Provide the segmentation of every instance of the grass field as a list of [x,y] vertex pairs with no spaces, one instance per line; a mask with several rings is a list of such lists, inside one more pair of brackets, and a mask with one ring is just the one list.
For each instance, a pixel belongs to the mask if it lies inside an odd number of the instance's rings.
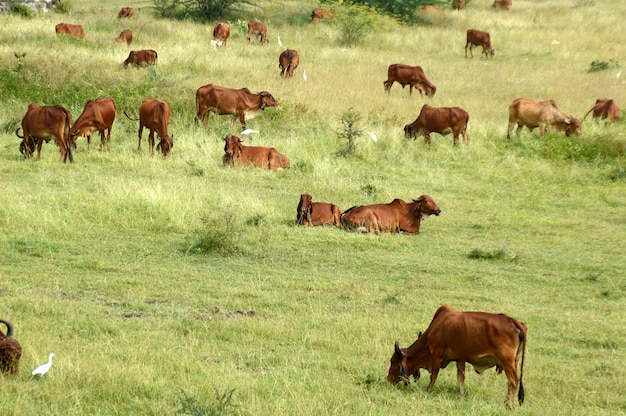
[[[616,33],[626,14],[626,3],[606,0],[515,0],[511,11],[495,11],[488,0],[472,0],[464,11],[424,17],[420,26],[403,26],[385,19],[355,48],[337,44],[340,29],[332,23],[309,24],[312,1],[264,2],[231,18],[232,33],[227,48],[211,50],[212,25],[154,19],[149,3],[74,1],[71,15],[39,14],[30,19],[0,14],[0,317],[12,321],[23,350],[18,377],[0,376],[0,415],[43,415],[245,414],[254,415],[505,415],[506,378],[491,370],[480,376],[468,371],[465,397],[460,397],[453,365],[441,372],[433,392],[427,394],[428,375],[406,387],[384,382],[396,338],[406,347],[425,329],[441,303],[462,310],[502,311],[528,324],[528,345],[524,373],[526,402],[512,412],[530,415],[626,415],[625,391],[626,295],[624,240],[626,233],[626,120],[610,126],[585,119],[581,138],[524,130],[520,138],[506,139],[508,104],[518,97],[556,100],[563,111],[581,119],[598,98],[609,97],[626,107],[626,84],[618,72],[626,59],[626,45]],[[73,164],[61,164],[57,146],[44,143],[41,160],[23,160],[15,133],[29,103],[64,105],[77,118],[87,100],[103,96],[113,97],[118,107],[110,153],[99,151],[96,135],[89,153],[84,139],[79,139]],[[222,167],[223,135],[241,132],[237,120],[211,115],[208,128],[194,125],[196,88],[209,83],[272,93],[280,101],[247,124],[260,132],[245,139],[247,144],[273,147],[290,157],[292,169],[277,172]],[[368,235],[331,228],[306,228],[293,225],[301,192],[342,207],[431,195],[444,212],[423,222],[420,235]],[[462,107],[470,113],[470,145],[452,146],[452,137],[433,135],[432,146],[404,138],[403,126],[415,120],[422,105]],[[137,125],[121,112],[137,115],[140,103],[150,96],[168,101],[172,110],[170,129],[175,145],[170,158],[149,157],[145,132],[141,151],[137,151]],[[387,96],[382,87],[391,63],[420,64],[438,91],[431,100],[394,85]],[[489,31],[496,54],[493,59],[464,59],[465,32],[469,27]],[[353,155],[342,156],[341,117],[351,110],[360,115],[359,128],[377,134],[378,142],[361,135]],[[160,55],[157,68],[123,70],[121,65],[131,49],[155,48]],[[298,49],[302,61],[292,80],[279,79],[278,56],[286,47]],[[245,22],[251,17],[268,23],[268,45],[247,44]],[[53,27],[60,22],[84,24],[85,40],[56,38]],[[29,375],[53,351],[56,356],[50,373],[40,380]],[[135,6],[137,18],[129,22],[116,19],[120,6]],[[126,26],[135,33],[131,47],[112,41]],[[608,70],[589,72],[592,61],[608,62]]]

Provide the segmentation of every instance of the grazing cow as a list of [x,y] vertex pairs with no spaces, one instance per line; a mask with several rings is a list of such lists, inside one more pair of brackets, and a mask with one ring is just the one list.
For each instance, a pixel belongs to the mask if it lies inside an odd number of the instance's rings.
[[43,141],[48,142],[53,138],[60,150],[60,161],[66,164],[67,158],[73,163],[73,156],[71,152],[71,139],[69,134],[72,121],[72,116],[70,111],[59,105],[49,106],[38,106],[34,104],[30,104],[22,120],[21,124],[23,132],[23,136],[19,136],[19,127],[16,131],[16,135],[20,138],[24,139],[24,158],[32,157],[32,150],[35,144],[37,145],[37,159],[40,160],[40,154]]
[[246,39],[250,42],[252,35],[257,35],[260,39],[260,44],[267,43],[267,28],[265,24],[261,22],[250,20],[248,23],[248,33]]
[[275,107],[277,103],[273,96],[267,91],[263,91],[256,94],[252,93],[246,88],[236,90],[211,84],[198,88],[196,95],[197,112],[196,119],[196,124],[198,124],[198,120],[202,120],[206,126],[208,122],[208,112],[212,111],[219,115],[231,114],[239,118],[240,122],[244,129],[246,128],[246,121],[255,117],[267,107]]
[[297,217],[296,222],[298,225],[313,226],[333,225],[339,227],[341,224],[341,212],[338,206],[334,204],[323,202],[312,202],[312,196],[308,194],[301,194],[300,201],[297,208]]
[[132,43],[133,36],[131,31],[127,29],[121,32],[119,36],[114,40],[117,42],[126,42],[128,46]]
[[234,166],[235,163],[247,166],[254,166],[262,168],[267,168],[273,170],[277,170],[290,167],[289,159],[284,155],[280,153],[273,148],[260,147],[254,146],[244,146],[240,138],[233,135],[228,135],[224,137],[225,144],[224,151],[225,153],[222,159],[224,165]]
[[157,64],[158,55],[156,51],[148,49],[149,50],[136,50],[130,52],[128,57],[123,63],[124,68],[128,68],[128,65],[132,65],[138,68]]
[[493,56],[495,52],[491,45],[489,33],[474,29],[468,29],[467,32],[465,50],[465,56],[467,59],[467,54],[468,46],[470,52],[471,58],[473,58],[473,54],[472,50],[474,46],[481,46],[482,48],[481,59],[483,54],[487,57],[489,55]]
[[0,318],[0,322],[5,324],[7,328],[7,332],[5,336],[0,330],[0,373],[6,373],[12,376],[18,375],[19,369],[19,362],[22,349],[20,344],[17,340],[13,338],[13,328],[10,322]]
[[453,0],[452,5],[453,9],[456,10],[462,10],[465,6],[465,0]]
[[292,77],[295,70],[299,64],[299,55],[297,51],[293,49],[287,49],[280,54],[279,59],[279,68],[281,69],[280,76],[283,77]]
[[507,133],[508,140],[514,127],[517,124],[516,136],[520,137],[521,131],[524,125],[531,131],[538,126],[540,130],[540,137],[544,138],[546,127],[551,125],[558,131],[565,131],[568,136],[572,133],[577,134],[581,134],[580,125],[571,126],[574,128],[568,128],[572,123],[572,118],[567,116],[561,112],[555,100],[539,101],[523,98],[518,98],[509,105],[509,121]]
[[467,132],[467,128],[469,120],[469,114],[464,110],[458,107],[443,107],[437,108],[424,104],[418,117],[414,122],[404,127],[405,136],[408,138],[415,138],[422,134],[425,136],[425,143],[430,144],[430,133],[438,133],[442,136],[453,132],[453,142],[455,146],[458,142],[458,136],[462,133],[465,144],[469,144],[470,139]]
[[421,5],[423,6],[419,6],[418,9],[419,11],[430,12],[440,13],[445,11],[445,9],[443,8],[431,5]]
[[133,119],[125,113],[126,117],[133,121],[140,121],[138,133],[138,150],[140,150],[143,128],[146,127],[149,129],[149,143],[151,155],[154,155],[154,133],[155,130],[160,141],[157,147],[157,151],[161,151],[165,159],[169,154],[174,145],[173,140],[173,136],[169,136],[168,132],[168,128],[170,117],[170,109],[167,103],[157,99],[151,98],[143,101],[139,111],[139,119]]
[[[74,144],[77,137],[87,137],[88,145],[88,150],[90,150],[91,136],[95,131],[99,132],[101,140],[100,149],[110,151],[110,145],[111,131],[116,115],[116,107],[114,101],[110,98],[99,98],[99,99],[87,101],[81,114],[76,120],[70,130],[70,138]],[[107,134],[105,137],[105,130],[107,130]]]
[[613,123],[617,123],[620,115],[620,109],[618,105],[614,100],[606,98],[601,99],[597,99],[595,105],[584,116],[583,121],[589,113],[593,112],[593,118],[596,119],[600,118],[603,119],[607,119]]
[[226,46],[226,42],[230,35],[230,28],[228,24],[220,22],[215,25],[213,32],[214,40],[216,46]]
[[506,10],[508,10],[511,8],[512,4],[512,0],[494,0],[494,2],[492,6],[494,8],[498,8]]
[[[437,310],[429,326],[423,334],[421,333],[413,344],[407,348],[400,348],[399,341],[395,342],[393,354],[391,358],[387,381],[394,383],[400,381],[409,382],[411,374],[417,380],[420,376],[420,369],[425,369],[431,373],[428,391],[432,391],[439,372],[451,362],[456,362],[460,393],[464,395],[465,363],[470,363],[479,375],[495,365],[497,373],[505,372],[508,380],[508,393],[504,404],[508,408],[513,407],[515,391],[519,388],[518,399],[521,406],[524,400],[524,390],[522,381],[527,335],[527,328],[525,324],[505,314],[495,314],[483,312],[459,312],[446,305],[442,305]],[[521,358],[521,364],[518,378],[517,367]]]
[[323,9],[318,7],[313,10],[311,14],[311,18],[312,22],[316,22],[323,19],[324,18],[332,19],[334,16],[332,12],[333,11]]
[[436,91],[436,87],[427,79],[423,70],[420,66],[410,66],[402,64],[393,64],[388,67],[388,79],[384,83],[385,92],[390,92],[390,89],[394,82],[398,82],[403,88],[408,84],[410,87],[410,95],[412,95],[412,89],[415,87],[422,95],[423,91],[429,98],[433,97]]
[[85,38],[85,33],[82,25],[77,25],[64,23],[60,23],[55,26],[55,31],[57,35],[66,35],[71,36],[77,38]]
[[401,199],[394,199],[390,204],[378,204],[353,207],[342,213],[341,218],[342,225],[350,229],[355,229],[362,232],[371,232],[377,234],[381,234],[385,232],[403,232],[409,234],[419,234],[421,222],[430,215],[439,215],[441,210],[429,195],[422,195],[417,199],[413,199],[411,203],[407,203]]
[[135,15],[134,13],[134,9],[131,7],[122,7],[119,12],[118,14],[118,18],[127,18],[134,19]]

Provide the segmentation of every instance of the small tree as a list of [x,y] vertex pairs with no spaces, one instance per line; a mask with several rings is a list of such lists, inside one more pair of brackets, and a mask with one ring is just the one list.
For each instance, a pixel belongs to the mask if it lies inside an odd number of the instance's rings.
[[343,130],[337,133],[338,137],[347,141],[345,148],[338,153],[345,156],[352,154],[356,147],[356,139],[363,135],[363,130],[359,128],[358,124],[362,118],[358,112],[351,107],[342,114],[341,121],[343,126]]

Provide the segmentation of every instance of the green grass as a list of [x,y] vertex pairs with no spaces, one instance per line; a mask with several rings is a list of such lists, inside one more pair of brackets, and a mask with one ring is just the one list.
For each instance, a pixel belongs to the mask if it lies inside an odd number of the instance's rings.
[[[481,376],[468,373],[465,397],[459,397],[454,367],[442,371],[432,394],[426,392],[428,376],[406,387],[384,383],[395,339],[407,346],[426,328],[438,306],[445,303],[458,309],[508,313],[529,325],[525,378],[526,402],[516,413],[532,415],[625,414],[626,279],[623,244],[626,227],[625,121],[609,127],[585,119],[582,138],[523,131],[521,139],[506,140],[507,106],[514,98],[555,99],[564,111],[580,119],[603,96],[626,106],[626,90],[617,68],[588,72],[592,61],[622,60],[626,47],[615,33],[626,10],[622,2],[516,1],[509,12],[491,10],[491,3],[472,1],[465,10],[424,18],[431,24],[405,28],[389,21],[357,48],[340,48],[335,26],[307,23],[315,2],[268,3],[239,19],[258,18],[268,24],[269,45],[248,45],[241,25],[235,24],[227,49],[210,50],[211,27],[187,22],[154,20],[146,2],[137,6],[134,22],[115,18],[122,2],[75,2],[71,15],[39,14],[29,19],[0,14],[0,316],[12,321],[23,350],[19,377],[0,377],[0,408],[3,414],[171,414],[184,409],[217,409],[228,398],[222,414],[287,415],[507,414],[502,403],[506,392],[506,378],[491,371]],[[74,164],[62,165],[54,144],[44,144],[40,161],[22,159],[14,133],[29,103],[65,105],[77,118],[86,100],[101,96],[112,96],[118,108],[110,153],[86,149],[85,139],[79,139]],[[194,126],[195,90],[206,83],[270,91],[281,103],[248,123],[261,133],[245,139],[248,144],[274,147],[291,158],[292,169],[276,172],[222,167],[223,135],[241,131],[232,118],[211,116],[208,128]],[[444,212],[423,222],[420,236],[359,234],[337,229],[295,227],[296,209],[301,192],[345,208],[430,194]],[[452,146],[452,137],[433,135],[432,145],[403,138],[403,126],[413,121],[426,101],[435,106],[459,106],[469,111],[471,145]],[[170,129],[175,145],[169,160],[148,156],[145,135],[142,152],[137,151],[137,125],[121,113],[137,114],[141,101],[149,97],[165,99],[173,109]],[[419,64],[438,89],[432,101],[394,85],[389,96],[382,90],[388,64]],[[354,155],[340,157],[342,117],[352,107],[361,117],[359,128],[379,136],[375,144],[367,135],[357,138]],[[494,59],[464,59],[465,29],[489,30],[496,53]],[[125,70],[119,66],[131,49],[152,48],[160,53],[157,69]],[[293,80],[279,79],[278,54],[288,46],[299,50],[301,63]],[[61,21],[84,24],[87,38],[82,41],[55,38],[54,25]],[[56,355],[52,370],[42,381],[29,376],[52,350]],[[136,36],[131,48],[112,41],[127,26]]]

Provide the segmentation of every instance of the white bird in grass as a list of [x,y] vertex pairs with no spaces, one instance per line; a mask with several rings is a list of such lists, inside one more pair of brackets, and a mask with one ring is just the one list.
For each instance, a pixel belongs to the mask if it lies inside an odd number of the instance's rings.
[[254,133],[259,133],[259,131],[251,129],[248,128],[241,132],[240,134],[244,135],[248,135]]
[[32,375],[37,375],[44,376],[50,369],[52,365],[52,360],[55,355],[52,351],[49,355],[49,359],[47,363],[40,366],[33,370]]
[[621,68],[616,75],[616,78],[619,78],[621,75],[621,71],[622,73]]
[[373,133],[371,132],[367,132],[371,138],[374,142],[377,142],[378,140],[377,136]]
[[280,36],[277,36],[278,44],[278,45],[282,47],[283,45],[281,41]]
[[306,82],[308,79],[306,72],[306,70],[303,70],[303,80]]

